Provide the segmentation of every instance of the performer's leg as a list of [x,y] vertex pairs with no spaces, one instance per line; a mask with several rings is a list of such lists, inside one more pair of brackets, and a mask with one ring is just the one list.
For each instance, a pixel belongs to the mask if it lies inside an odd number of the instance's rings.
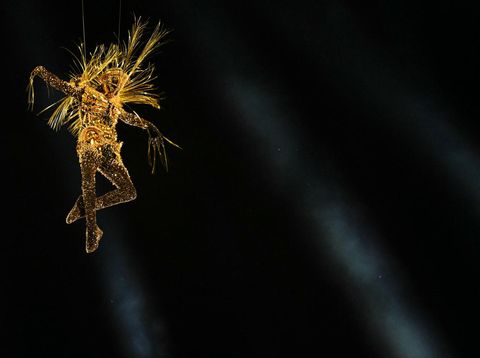
[[[96,198],[95,205],[95,210],[99,210],[136,199],[136,190],[131,180],[127,170],[121,161],[117,160],[112,160],[101,164],[98,169],[106,178],[110,180],[117,189],[111,191],[101,196]],[[74,206],[68,215],[66,221],[69,224],[85,216],[85,207],[82,194],[77,200]]]
[[89,149],[87,144],[79,153],[80,157],[80,163],[82,179],[82,193],[86,219],[86,251],[90,253],[96,250],[102,235],[102,231],[98,227],[96,223],[96,214],[95,205],[96,201],[95,186],[95,174],[99,164],[99,156],[95,149]]

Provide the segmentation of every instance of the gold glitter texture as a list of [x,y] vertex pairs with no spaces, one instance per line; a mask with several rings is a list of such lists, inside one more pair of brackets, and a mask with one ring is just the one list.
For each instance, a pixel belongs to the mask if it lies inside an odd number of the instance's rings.
[[[150,122],[142,118],[138,114],[128,112],[122,107],[129,103],[149,105],[159,109],[158,96],[153,85],[155,65],[144,62],[162,43],[162,39],[169,33],[158,23],[146,41],[142,41],[147,25],[138,18],[134,22],[128,36],[128,41],[122,44],[98,45],[88,58],[83,43],[78,46],[80,56],[75,56],[77,72],[71,74],[69,81],[62,80],[42,66],[36,67],[31,73],[28,87],[30,107],[33,107],[34,100],[33,81],[37,75],[51,87],[66,95],[58,101],[45,109],[55,108],[47,123],[55,130],[68,124],[70,130],[77,138],[77,149],[82,179],[82,192],[67,216],[66,222],[70,224],[81,218],[86,218],[86,252],[91,253],[97,249],[103,233],[97,224],[96,211],[135,199],[137,194],[120,154],[122,143],[117,140],[116,126],[119,120],[127,124],[144,129],[148,132],[148,160],[154,173],[157,155],[168,171],[165,142],[179,147],[167,138]],[[107,178],[117,188],[99,197],[95,195],[95,176],[97,171]]]

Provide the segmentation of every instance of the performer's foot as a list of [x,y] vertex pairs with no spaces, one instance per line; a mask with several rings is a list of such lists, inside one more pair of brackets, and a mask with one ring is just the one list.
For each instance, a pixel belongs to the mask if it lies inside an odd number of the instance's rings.
[[95,251],[98,247],[103,234],[103,232],[96,224],[95,232],[92,233],[87,230],[86,237],[86,251],[87,253],[91,253]]
[[80,218],[84,216],[83,209],[83,200],[81,200],[81,196],[80,198],[78,198],[75,204],[68,214],[66,218],[66,224],[70,224],[74,222]]

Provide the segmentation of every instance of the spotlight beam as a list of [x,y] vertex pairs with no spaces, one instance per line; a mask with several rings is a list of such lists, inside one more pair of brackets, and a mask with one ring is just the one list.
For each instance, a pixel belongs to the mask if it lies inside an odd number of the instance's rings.
[[[205,72],[214,69],[216,76],[210,79],[215,97],[224,99],[237,121],[236,125],[243,129],[258,143],[255,150],[264,154],[256,157],[265,158],[264,166],[282,187],[295,188],[292,192],[293,201],[304,214],[305,218],[315,235],[312,239],[321,261],[327,259],[336,267],[348,293],[360,298],[356,303],[359,314],[369,318],[365,324],[370,330],[372,339],[376,339],[385,351],[385,356],[400,358],[445,358],[449,356],[437,333],[428,323],[428,319],[415,305],[411,292],[407,292],[393,259],[380,245],[380,239],[368,217],[359,207],[355,198],[343,188],[335,184],[332,177],[313,168],[325,165],[334,168],[331,162],[320,163],[310,162],[297,154],[298,144],[304,140],[294,124],[296,120],[294,108],[286,107],[280,98],[275,95],[281,86],[251,60],[241,55],[249,52],[248,47],[229,26],[227,17],[217,9],[204,13],[191,2],[174,2],[180,19],[190,26],[192,39],[202,51],[199,64]],[[243,72],[246,67],[249,71],[248,76]]]

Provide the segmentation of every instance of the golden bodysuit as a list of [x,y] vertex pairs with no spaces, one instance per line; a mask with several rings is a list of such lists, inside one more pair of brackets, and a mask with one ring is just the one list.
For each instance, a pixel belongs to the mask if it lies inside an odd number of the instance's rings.
[[[157,153],[163,165],[168,169],[164,142],[179,147],[161,134],[155,125],[141,118],[137,114],[126,112],[123,108],[124,104],[140,104],[160,108],[158,95],[153,84],[155,77],[153,64],[146,63],[146,59],[162,44],[162,39],[169,32],[158,23],[144,44],[142,40],[147,24],[137,18],[128,34],[128,41],[123,43],[96,46],[87,58],[85,44],[79,45],[80,57],[75,56],[78,73],[70,75],[70,81],[62,80],[42,66],[35,67],[30,76],[29,91],[29,103],[33,106],[34,99],[33,82],[36,76],[40,77],[50,86],[64,93],[65,97],[51,106],[57,106],[47,123],[56,130],[68,123],[70,131],[78,137],[77,148],[82,178],[82,193],[67,216],[66,223],[71,223],[85,216],[86,221],[86,252],[92,252],[97,249],[102,233],[96,222],[96,211],[114,205],[136,199],[136,191],[120,155],[121,143],[117,139],[116,126],[119,120],[147,131],[149,136],[148,158],[154,172]],[[95,195],[95,176],[97,171],[106,177],[117,188],[99,197]]]
[[[80,164],[82,179],[82,193],[67,216],[66,223],[72,223],[82,217],[86,217],[86,252],[92,252],[97,249],[102,233],[96,222],[96,211],[111,206],[136,199],[136,190],[122,161],[120,151],[122,143],[117,140],[116,125],[119,120],[131,125],[146,129],[156,134],[158,139],[163,139],[161,134],[153,124],[136,115],[123,110],[121,103],[115,95],[115,86],[105,86],[99,87],[104,93],[87,85],[77,86],[71,81],[67,82],[60,79],[42,66],[38,66],[32,72],[32,77],[39,76],[50,86],[76,99],[80,104],[79,112],[81,127],[78,134],[77,151]],[[97,198],[95,192],[95,175],[97,171],[110,180],[116,189]],[[109,82],[118,83],[119,78],[115,78],[115,71],[111,71]]]

